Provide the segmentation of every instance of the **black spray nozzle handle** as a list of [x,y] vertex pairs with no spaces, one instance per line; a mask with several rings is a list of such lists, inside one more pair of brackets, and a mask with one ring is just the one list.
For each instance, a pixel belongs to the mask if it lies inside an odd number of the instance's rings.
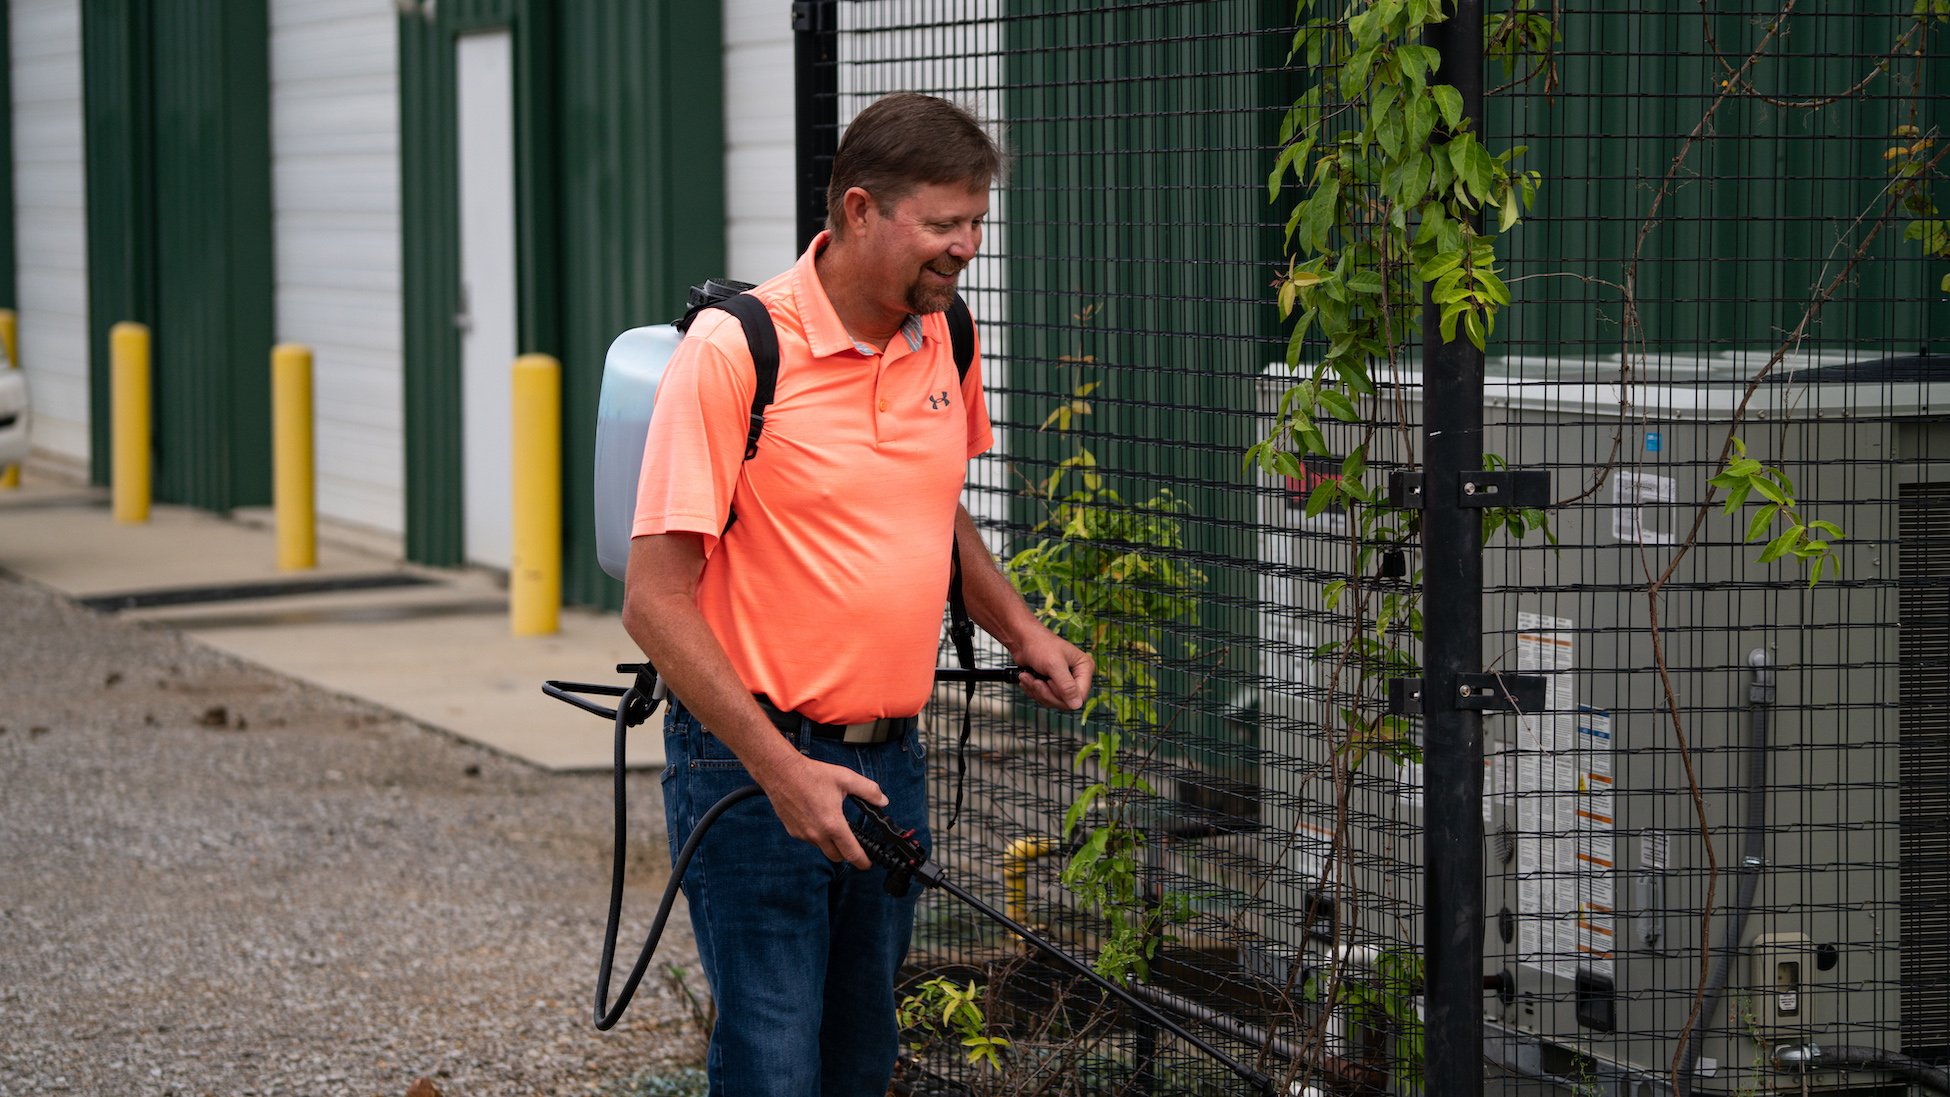
[[848,797],[860,811],[859,817],[851,822],[852,831],[863,849],[874,862],[894,871],[911,873],[929,862],[929,853],[915,837],[916,830],[896,823],[881,809],[856,796]]
[[1044,677],[1027,668],[1011,664],[993,668],[973,668],[937,667],[934,673],[937,682],[956,683],[983,682],[1016,683],[1023,673],[1038,678]]

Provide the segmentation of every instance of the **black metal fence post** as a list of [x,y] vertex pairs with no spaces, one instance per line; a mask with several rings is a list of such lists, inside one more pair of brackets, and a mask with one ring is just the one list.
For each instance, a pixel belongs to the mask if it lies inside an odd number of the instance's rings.
[[838,140],[838,23],[835,0],[797,0],[790,6],[794,36],[795,172],[798,248],[803,250],[824,226],[826,218],[825,190]]
[[[1468,1097],[1483,1094],[1483,751],[1481,711],[1460,705],[1463,677],[1482,670],[1482,604],[1481,513],[1461,505],[1462,478],[1483,468],[1483,356],[1458,327],[1454,341],[1441,341],[1439,310],[1424,296],[1424,504],[1422,521],[1424,606],[1424,795],[1426,858],[1426,973],[1425,1090],[1434,1097]],[[1440,78],[1462,93],[1465,117],[1481,125],[1484,21],[1479,0],[1457,0],[1452,18],[1430,29],[1426,41],[1441,52]]]

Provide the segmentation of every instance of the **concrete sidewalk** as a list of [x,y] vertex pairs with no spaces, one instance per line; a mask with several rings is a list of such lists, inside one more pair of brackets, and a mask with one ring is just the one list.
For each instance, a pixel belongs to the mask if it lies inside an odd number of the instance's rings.
[[[122,617],[186,632],[205,644],[286,675],[395,710],[417,721],[544,768],[562,770],[608,768],[612,758],[612,725],[543,695],[540,684],[548,679],[628,685],[613,667],[642,658],[613,615],[565,607],[558,635],[518,639],[509,633],[506,590],[486,571],[423,568],[404,563],[380,545],[320,539],[317,568],[301,572],[278,571],[274,530],[267,513],[227,518],[188,508],[157,505],[145,525],[115,523],[105,489],[76,485],[30,467],[19,489],[0,491],[0,569]],[[663,745],[654,720],[630,735],[628,762],[633,766],[661,766]]]

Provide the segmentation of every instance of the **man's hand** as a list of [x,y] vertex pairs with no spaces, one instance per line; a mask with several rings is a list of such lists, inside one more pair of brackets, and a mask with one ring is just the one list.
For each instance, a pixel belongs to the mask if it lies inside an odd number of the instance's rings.
[[752,774],[764,789],[786,831],[793,837],[814,845],[830,860],[846,862],[861,870],[871,869],[873,863],[860,846],[844,816],[842,808],[848,794],[884,809],[889,800],[874,781],[849,769],[794,754],[773,771]]
[[1089,697],[1095,666],[1093,657],[1039,625],[1010,653],[1016,662],[1026,670],[1019,678],[1022,689],[1039,704],[1062,711],[1076,711]]

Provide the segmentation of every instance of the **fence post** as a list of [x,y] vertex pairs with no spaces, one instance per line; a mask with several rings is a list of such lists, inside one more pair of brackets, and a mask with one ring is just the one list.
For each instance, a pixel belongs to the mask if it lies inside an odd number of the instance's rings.
[[[12,309],[0,309],[0,348],[10,368],[21,368],[17,355],[17,317]],[[10,465],[0,468],[0,489],[12,489],[19,487],[21,472],[19,465]]]
[[[1482,671],[1482,603],[1481,512],[1460,507],[1461,478],[1483,469],[1483,356],[1458,327],[1454,341],[1441,341],[1440,312],[1425,292],[1422,315],[1424,342],[1424,510],[1422,515],[1425,709],[1423,758],[1425,845],[1425,1077],[1431,1097],[1478,1097],[1484,1092],[1483,987],[1484,900],[1482,723],[1480,711],[1458,707],[1460,676]],[[1428,29],[1426,42],[1441,52],[1440,77],[1462,93],[1465,117],[1481,130],[1484,19],[1480,0],[1456,0],[1453,17]]]
[[145,324],[125,321],[114,324],[110,333],[111,383],[111,491],[113,516],[117,522],[136,524],[148,522],[151,504],[151,459],[152,421],[151,410],[150,331]]
[[528,354],[517,358],[512,371],[513,542],[510,575],[510,623],[513,636],[549,635],[558,631],[562,581],[561,462],[561,386],[559,362],[547,354]]
[[312,353],[308,346],[281,343],[272,350],[273,437],[274,447],[274,506],[278,567],[282,570],[304,570],[316,567],[316,515],[315,500]]
[[837,21],[834,0],[796,0],[792,5],[792,26],[794,33],[795,177],[797,181],[799,249],[804,250],[824,226],[826,218],[825,192],[838,142]]

